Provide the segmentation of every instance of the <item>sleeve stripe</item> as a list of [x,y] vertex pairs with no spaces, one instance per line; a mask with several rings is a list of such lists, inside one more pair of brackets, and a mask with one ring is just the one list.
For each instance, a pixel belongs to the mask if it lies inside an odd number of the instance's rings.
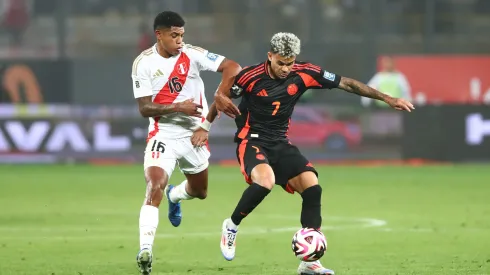
[[188,47],[201,52],[204,53],[206,52],[206,50],[200,47],[196,46],[188,45],[190,46]]
[[305,63],[303,64],[296,64],[292,67],[309,67],[314,68],[320,70],[321,70],[321,67],[310,63]]
[[245,84],[247,80],[248,80],[252,77],[258,74],[258,73],[262,73],[264,70],[263,66],[259,66],[245,73],[238,79],[237,83],[240,85],[241,85]]
[[316,65],[310,64],[312,63],[308,63],[306,64],[296,64],[292,67],[295,68],[310,68],[314,69],[319,70],[321,71],[321,67],[320,67]]
[[294,65],[293,68],[294,71],[301,70],[311,70],[316,72],[319,73],[321,72],[321,68],[318,66],[310,64],[302,64],[298,65]]
[[137,75],[138,71],[138,65],[142,59],[143,58],[143,54],[141,54],[141,55],[137,57],[133,63],[132,72],[133,75]]
[[244,85],[253,78],[259,75],[264,73],[264,69],[262,67],[261,69],[254,71],[254,73],[249,75],[245,78],[243,78],[243,81],[239,83],[238,84],[242,86],[246,86]]

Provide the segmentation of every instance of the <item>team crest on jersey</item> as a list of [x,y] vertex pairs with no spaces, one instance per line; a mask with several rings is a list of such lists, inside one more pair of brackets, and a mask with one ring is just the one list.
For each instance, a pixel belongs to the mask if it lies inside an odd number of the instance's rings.
[[293,83],[293,84],[288,85],[287,90],[288,94],[292,96],[296,94],[298,91],[298,87],[297,85]]
[[188,69],[186,63],[182,62],[183,63],[178,64],[177,68],[178,68],[179,73],[183,75],[186,74]]
[[259,160],[265,160],[265,156],[264,155],[259,153],[259,154],[256,155],[256,158]]

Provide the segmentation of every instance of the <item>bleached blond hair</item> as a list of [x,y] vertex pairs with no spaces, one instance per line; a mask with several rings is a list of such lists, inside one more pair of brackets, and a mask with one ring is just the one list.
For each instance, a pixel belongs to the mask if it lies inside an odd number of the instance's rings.
[[300,40],[297,36],[292,33],[279,32],[274,35],[273,36],[270,43],[271,44],[270,51],[273,53],[278,54],[283,57],[288,58],[299,55],[300,51],[301,44]]

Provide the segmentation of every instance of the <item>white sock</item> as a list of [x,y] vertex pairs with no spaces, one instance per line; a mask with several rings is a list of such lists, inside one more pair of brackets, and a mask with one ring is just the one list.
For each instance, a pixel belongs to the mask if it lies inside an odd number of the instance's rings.
[[194,198],[191,196],[186,192],[187,180],[185,180],[179,185],[174,187],[169,194],[169,200],[170,198],[171,202],[176,203],[180,202],[182,200],[189,200]]
[[149,205],[145,205],[141,208],[139,220],[140,236],[140,249],[146,248],[151,250],[154,242],[156,231],[159,221],[159,208]]
[[234,224],[232,220],[230,219],[232,218],[228,219],[227,223],[227,227],[228,229],[237,230],[238,226]]

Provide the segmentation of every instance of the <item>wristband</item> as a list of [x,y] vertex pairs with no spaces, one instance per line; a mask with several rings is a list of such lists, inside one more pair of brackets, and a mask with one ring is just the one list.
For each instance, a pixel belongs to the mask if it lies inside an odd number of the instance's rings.
[[210,122],[206,119],[201,123],[200,127],[209,132],[211,127],[212,123]]

